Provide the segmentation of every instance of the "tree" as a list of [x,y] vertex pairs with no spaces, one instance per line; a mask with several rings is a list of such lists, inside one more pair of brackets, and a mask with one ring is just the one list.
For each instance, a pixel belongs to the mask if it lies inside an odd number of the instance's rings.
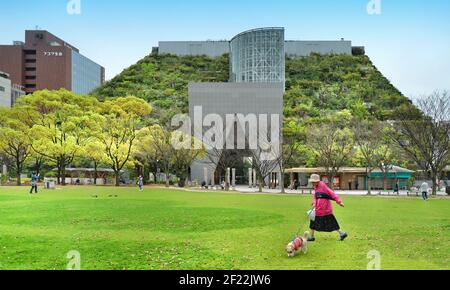
[[17,109],[6,110],[1,108],[0,113],[0,152],[13,161],[17,179],[17,185],[21,186],[21,175],[23,171],[23,167],[25,162],[31,153],[31,146],[28,134],[29,129],[21,120],[21,111]]
[[[279,168],[283,158],[282,151],[281,147],[277,148],[264,148],[266,147],[260,145],[257,150],[251,150],[252,158],[253,162],[253,166],[256,170],[259,181],[259,192],[262,192],[263,188],[266,184],[265,185],[265,180],[270,177],[271,173],[272,173],[278,168]],[[269,149],[265,151],[264,149]],[[283,172],[280,173],[283,174]],[[281,186],[284,187],[284,185]]]
[[420,111],[412,107],[405,107],[399,114],[399,120],[393,123],[393,132],[390,136],[397,146],[403,150],[408,157],[412,160],[425,172],[429,172],[431,176],[433,185],[433,195],[437,195],[438,181],[442,172],[445,167],[450,161],[450,92],[445,91],[441,92],[436,92],[417,101],[417,106]]
[[114,172],[115,178],[115,185],[120,187],[120,173],[124,167],[133,166],[131,158],[133,148],[137,135],[137,131],[142,124],[144,118],[150,114],[152,109],[150,105],[143,100],[131,96],[124,98],[120,98],[104,102],[100,108],[100,112],[103,116],[102,131],[97,137],[102,144],[106,155],[105,163],[109,164]]
[[149,144],[144,149],[146,150],[141,153],[147,152],[147,154],[156,156],[158,164],[161,164],[161,168],[164,173],[166,177],[166,187],[170,187],[170,176],[171,170],[172,158],[175,153],[175,149],[172,145],[171,140],[171,132],[158,125],[154,125],[154,126],[144,129],[147,130]]
[[325,168],[326,173],[329,179],[329,185],[332,189],[334,187],[333,182],[340,168],[349,162],[349,160],[354,151],[354,144],[353,135],[350,129],[346,128],[342,128],[334,123],[326,124],[310,128],[308,132],[308,138],[307,142],[309,149],[316,159],[318,165]]
[[280,179],[281,193],[285,193],[284,181],[285,173],[285,168],[294,167],[293,159],[295,161],[301,146],[300,140],[302,140],[304,135],[304,131],[302,127],[298,125],[295,121],[291,121],[286,123],[283,131],[282,154],[276,157],[278,161],[278,164],[280,172]]
[[179,131],[173,131],[172,134],[172,141],[175,140],[181,143],[190,142],[189,147],[177,148],[174,151],[174,153],[171,159],[171,167],[173,171],[179,179],[179,186],[184,187],[186,178],[187,180],[188,171],[193,162],[197,160],[206,156],[206,152],[204,147],[201,141],[187,134],[185,134]]
[[365,167],[368,181],[368,194],[371,195],[372,177],[372,172],[384,164],[390,152],[387,142],[383,123],[376,121],[361,121],[356,123],[353,129],[354,131],[354,137],[358,152],[361,157],[362,162]]
[[62,89],[57,91],[42,90],[21,98],[15,106],[24,115],[23,120],[31,129],[29,134],[32,150],[44,157],[49,162],[57,167],[57,176],[58,184],[65,184],[65,169],[72,163],[74,159],[80,152],[84,143],[90,139],[91,131],[97,129],[99,125],[99,115],[94,111],[98,106],[98,101],[91,97],[74,95],[76,94]]
[[104,147],[102,143],[97,139],[94,139],[89,142],[87,142],[85,146],[83,148],[83,153],[82,155],[88,160],[89,160],[93,163],[94,169],[94,185],[97,185],[98,173],[98,165],[107,160],[107,156],[105,153]]
[[153,175],[155,179],[155,183],[158,183],[158,176],[159,170],[162,166],[160,160],[160,158],[157,153],[152,143],[153,139],[150,132],[150,127],[145,127],[138,132],[138,135],[134,150],[133,157],[140,166],[146,166]]
[[36,174],[40,175],[41,170],[45,163],[45,157],[37,153],[33,150],[31,150],[30,157],[31,163],[31,167],[34,172],[36,172]]

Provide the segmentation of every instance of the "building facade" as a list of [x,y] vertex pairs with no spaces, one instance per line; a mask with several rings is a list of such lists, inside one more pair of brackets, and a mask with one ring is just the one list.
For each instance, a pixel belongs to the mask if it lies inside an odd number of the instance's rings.
[[308,56],[313,53],[322,54],[346,54],[348,55],[352,54],[352,41],[341,40],[337,41],[285,41],[285,48],[286,56],[293,58],[300,57],[304,57]]
[[[278,132],[281,132],[282,122],[284,83],[280,82],[276,83],[193,83],[189,84],[189,112],[194,136],[200,140],[204,140],[203,134],[212,128],[207,127],[203,127],[205,121],[212,116],[220,117],[224,124],[224,131],[215,133],[222,134],[226,148],[231,148],[226,145],[232,144],[232,150],[239,150],[243,154],[237,154],[241,159],[250,158],[250,156],[245,156],[247,148],[249,149],[248,137],[252,127],[247,123],[254,115],[257,121],[258,130],[262,124],[260,118],[267,120],[268,128],[278,128]],[[220,158],[217,153],[221,150],[209,150],[208,155],[210,156],[195,162],[191,167],[191,179],[200,183],[205,182],[212,185],[218,184],[224,180],[224,172],[218,172],[216,165],[220,162],[214,158]],[[236,178],[240,184],[244,184],[248,182],[248,170],[243,170],[243,165],[238,168],[234,168],[238,171]],[[241,149],[234,145],[239,141],[235,138],[239,130],[245,138],[245,149]],[[230,121],[234,123],[230,127],[234,128],[231,132],[226,130],[226,127]],[[275,169],[272,171],[279,176],[279,170]],[[240,115],[244,118],[238,120],[236,116]],[[202,125],[202,128],[196,128],[196,124]],[[272,116],[278,117],[273,120]],[[271,123],[276,119],[276,123]]]
[[[326,54],[343,54],[352,55],[352,41],[342,39],[340,40],[311,41],[305,40],[284,40],[284,28],[263,28],[261,29],[255,29],[244,32],[236,36],[230,41],[160,41],[158,47],[154,49],[161,54],[170,54],[182,56],[194,56],[205,55],[209,57],[215,58],[225,54],[229,54],[238,49],[238,47],[249,49],[253,46],[243,43],[246,41],[250,41],[254,43],[256,48],[258,47],[258,41],[270,41],[277,38],[277,34],[281,36],[281,30],[283,30],[283,36],[285,55],[292,58],[309,56],[311,53]],[[262,34],[273,34],[274,38],[268,38]],[[244,51],[241,57],[247,57]],[[363,50],[365,47],[358,47]],[[240,56],[236,52],[235,56]],[[261,39],[258,40],[258,35]]]
[[[387,173],[383,173],[380,169],[376,169],[370,174],[371,178],[371,189],[376,190],[383,190],[386,184],[387,190],[393,190],[398,183],[400,190],[408,190],[410,187],[410,181],[415,172],[407,169],[396,166],[393,166]],[[341,167],[333,181],[333,188],[340,190],[368,190],[369,182],[366,168],[350,167]],[[297,181],[298,188],[311,189],[313,186],[309,183],[309,179],[312,174],[319,174],[324,182],[329,183],[329,178],[327,175],[325,168],[309,168],[302,167],[285,170],[290,174],[291,185],[295,181]]]
[[[228,53],[230,61],[230,74],[228,83],[190,83],[189,88],[189,106],[190,118],[194,136],[205,143],[207,147],[207,157],[197,161],[191,166],[190,176],[192,181],[209,185],[222,184],[226,178],[230,183],[256,185],[256,175],[255,171],[257,164],[261,164],[254,153],[264,151],[264,144],[258,144],[259,148],[255,150],[247,143],[241,148],[234,147],[221,150],[215,148],[209,149],[204,134],[217,129],[213,127],[204,127],[204,118],[220,119],[227,122],[232,121],[234,125],[224,124],[228,129],[216,133],[221,134],[226,144],[236,142],[236,138],[231,138],[240,130],[246,141],[250,134],[258,133],[258,138],[264,137],[259,130],[261,125],[261,118],[268,118],[270,129],[267,138],[271,140],[278,139],[279,145],[270,144],[269,148],[276,149],[278,161],[282,150],[283,97],[285,88],[286,57],[305,57],[312,53],[327,54],[352,54],[352,41],[285,41],[285,28],[275,27],[269,27],[250,30],[240,33],[230,41],[182,42],[160,42],[159,47],[152,50],[161,54],[172,54],[182,56],[193,56],[204,55],[215,58]],[[270,167],[270,171],[265,184],[273,187],[280,187],[281,173],[279,167]],[[232,158],[241,159],[241,162],[231,162],[238,165],[225,171],[217,166],[223,158]],[[251,127],[248,121],[258,119],[256,127]],[[276,122],[270,118],[274,116],[278,117]],[[230,181],[230,172],[233,177]],[[206,124],[212,119],[207,119]]]
[[10,73],[11,82],[24,87],[27,94],[32,93],[37,90],[48,89],[57,89],[64,88],[78,94],[88,94],[104,82],[105,75],[104,68],[80,54],[78,49],[61,39],[46,31],[40,30],[25,31],[25,42],[15,41],[13,45],[0,45],[0,70]]
[[11,89],[12,91],[11,80],[9,79],[9,75],[3,72],[0,72],[0,107],[11,107]]
[[241,33],[232,39],[230,43],[230,82],[243,83],[262,83],[285,82],[285,51],[284,28],[264,28],[251,30]]
[[18,99],[24,95],[26,94],[25,91],[24,87],[21,86],[16,84],[13,84],[11,90],[11,106],[14,106]]
[[206,55],[213,58],[219,57],[230,52],[229,41],[160,41],[158,49],[159,53],[168,54],[172,54],[180,56],[189,56]]

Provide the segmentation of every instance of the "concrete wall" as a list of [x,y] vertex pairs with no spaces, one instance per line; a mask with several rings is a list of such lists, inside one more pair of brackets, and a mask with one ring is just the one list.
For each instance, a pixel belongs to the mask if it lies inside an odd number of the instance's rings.
[[[193,123],[194,117],[194,106],[202,106],[202,120],[208,114],[218,114],[225,120],[226,114],[242,114],[245,116],[249,114],[265,114],[269,115],[276,114],[280,115],[280,122],[279,127],[281,128],[283,117],[283,103],[284,83],[191,83],[189,86],[189,107],[190,117]],[[201,183],[204,179],[204,168],[208,167],[208,178],[207,182],[211,183],[211,175],[215,168],[214,164],[211,163],[208,158],[195,162],[191,167],[191,174],[192,180]]]
[[312,53],[327,54],[333,54],[331,53],[340,54],[352,54],[352,41],[286,41],[285,46],[286,55],[289,57],[303,57],[308,56]]
[[159,54],[172,54],[182,56],[201,55],[205,55],[213,58],[218,57],[224,54],[229,53],[230,49],[229,42],[227,41],[163,41],[159,43]]
[[1,76],[0,77],[0,107],[11,107],[11,80],[8,79]]
[[[164,54],[172,54],[181,56],[196,55],[205,55],[214,58],[230,52],[229,41],[170,41],[166,42],[159,42],[159,53]],[[352,54],[352,41],[285,41],[285,52],[288,57],[303,57],[308,56],[312,53],[327,54],[335,53],[336,54]]]

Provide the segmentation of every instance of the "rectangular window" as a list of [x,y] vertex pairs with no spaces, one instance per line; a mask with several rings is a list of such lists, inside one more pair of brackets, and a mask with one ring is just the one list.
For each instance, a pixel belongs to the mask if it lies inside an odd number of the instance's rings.
[[36,88],[36,84],[27,84],[24,86],[28,89],[32,89]]
[[31,72],[36,71],[36,68],[34,67],[29,67],[25,69],[27,72]]
[[37,55],[36,50],[25,50],[25,55],[36,55],[36,53]]
[[0,87],[0,92],[5,92],[5,88],[1,86]]
[[26,59],[26,63],[36,63],[36,59]]
[[26,80],[35,80],[36,78],[36,76],[26,76]]

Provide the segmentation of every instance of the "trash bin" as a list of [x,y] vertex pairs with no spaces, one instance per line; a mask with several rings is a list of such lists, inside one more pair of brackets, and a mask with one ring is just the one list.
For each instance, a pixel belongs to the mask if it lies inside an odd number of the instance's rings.
[[45,180],[45,189],[55,189],[56,187],[56,182],[54,180],[48,179],[49,180]]

